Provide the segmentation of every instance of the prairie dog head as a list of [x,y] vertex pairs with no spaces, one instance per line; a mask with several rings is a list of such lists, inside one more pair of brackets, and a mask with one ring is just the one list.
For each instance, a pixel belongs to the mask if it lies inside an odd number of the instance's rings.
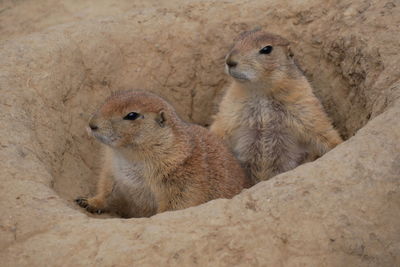
[[257,82],[270,81],[282,77],[293,64],[290,56],[290,52],[288,47],[289,43],[286,39],[277,35],[258,30],[245,32],[236,38],[236,42],[226,57],[226,72],[238,82]]
[[151,149],[164,146],[173,142],[173,127],[179,122],[172,106],[161,98],[151,93],[139,91],[126,91],[117,93],[107,99],[89,121],[89,132],[102,143],[115,148]]

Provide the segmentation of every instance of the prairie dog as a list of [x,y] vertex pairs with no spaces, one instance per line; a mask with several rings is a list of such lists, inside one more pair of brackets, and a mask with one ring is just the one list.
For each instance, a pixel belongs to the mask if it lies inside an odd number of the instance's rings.
[[255,182],[266,180],[280,173],[290,170],[303,163],[319,157],[343,141],[333,127],[320,102],[313,93],[311,86],[294,62],[288,46],[289,42],[285,38],[273,34],[257,30],[243,33],[237,38],[235,44],[226,57],[226,72],[234,79],[224,96],[210,130],[224,139]]
[[216,198],[231,198],[244,188],[249,187],[250,183],[239,163],[230,152],[219,138],[204,128],[182,121],[178,116],[171,105],[161,98],[149,92],[137,91],[125,91],[116,94],[107,99],[90,120],[89,125],[91,134],[105,145],[105,159],[99,181],[96,195],[91,198],[76,198],[77,203],[91,212],[112,212],[124,217],[146,217],[164,211],[181,209],[201,204]]

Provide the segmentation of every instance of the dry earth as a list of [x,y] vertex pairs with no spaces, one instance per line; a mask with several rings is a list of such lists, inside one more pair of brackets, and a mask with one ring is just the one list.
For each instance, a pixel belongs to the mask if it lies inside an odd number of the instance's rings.
[[[201,0],[182,1],[172,0],[161,4],[156,1],[121,1],[114,5],[104,1],[0,1],[0,170],[0,257],[2,266],[145,266],[166,265],[233,266],[400,266],[400,34],[400,3],[396,1],[345,0],[329,1],[318,0],[296,1],[223,1]],[[232,200],[215,200],[201,206],[141,219],[101,218],[84,213],[71,201],[75,196],[93,193],[98,159],[98,144],[87,138],[84,129],[89,115],[100,102],[114,90],[137,88],[152,90],[170,100],[184,119],[205,125],[209,123],[228,80],[223,73],[223,58],[234,36],[243,31],[257,26],[281,34],[293,41],[293,51],[335,124],[347,141],[316,161],[302,166],[246,190]]]

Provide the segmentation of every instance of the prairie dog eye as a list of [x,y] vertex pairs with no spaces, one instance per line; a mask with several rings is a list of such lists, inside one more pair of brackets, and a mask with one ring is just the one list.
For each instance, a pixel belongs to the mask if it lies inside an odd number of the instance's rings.
[[272,52],[273,48],[273,47],[269,45],[267,46],[266,46],[259,51],[260,54],[270,54]]
[[131,112],[127,114],[123,119],[124,120],[135,120],[140,117],[140,114],[135,112]]

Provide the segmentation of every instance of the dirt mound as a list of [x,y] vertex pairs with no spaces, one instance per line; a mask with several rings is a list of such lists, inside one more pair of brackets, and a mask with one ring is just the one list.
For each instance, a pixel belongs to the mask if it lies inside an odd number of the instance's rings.
[[[80,265],[85,266],[180,264],[185,265],[200,265],[337,266],[393,266],[400,263],[400,121],[400,77],[398,44],[399,6],[394,2],[364,1],[302,1],[289,4],[278,1],[243,1],[229,2],[208,0],[180,2],[171,0],[168,6],[146,6],[118,16],[56,26],[49,30],[1,43],[0,86],[1,90],[0,153],[1,184],[0,205],[0,256],[4,266]],[[150,90],[168,99],[183,118],[204,125],[209,124],[228,80],[223,71],[224,57],[233,38],[240,32],[257,26],[280,34],[293,41],[292,50],[340,132],[348,140],[318,160],[259,184],[230,200],[216,200],[200,206],[180,211],[163,213],[150,218],[124,220],[117,218],[99,219],[83,213],[72,201],[75,196],[90,194],[94,187],[99,145],[87,137],[84,129],[93,110],[111,91],[135,88]]]

